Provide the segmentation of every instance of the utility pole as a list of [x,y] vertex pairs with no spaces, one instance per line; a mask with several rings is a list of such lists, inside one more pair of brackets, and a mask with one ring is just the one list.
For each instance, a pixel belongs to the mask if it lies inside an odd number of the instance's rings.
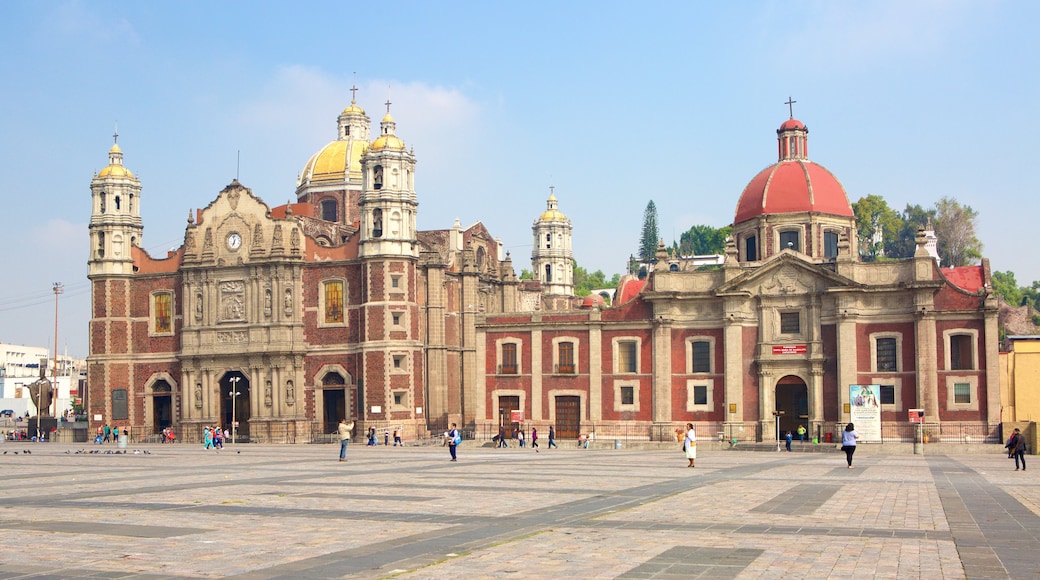
[[53,290],[55,297],[55,319],[54,342],[54,362],[52,392],[52,403],[54,407],[52,412],[52,416],[57,417],[58,372],[58,313],[59,295],[63,293],[63,284],[56,281],[53,285]]

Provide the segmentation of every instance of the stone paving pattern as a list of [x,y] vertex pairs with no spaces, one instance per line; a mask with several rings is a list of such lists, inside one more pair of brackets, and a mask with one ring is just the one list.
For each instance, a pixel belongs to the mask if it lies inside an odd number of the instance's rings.
[[0,448],[0,578],[405,578],[1040,578],[1040,485],[1029,471],[1019,472],[997,445],[991,454],[952,455],[856,454],[855,469],[846,469],[842,453],[704,451],[690,470],[680,450],[668,450],[494,449],[465,441],[454,464],[443,447],[349,447],[347,463],[337,461],[339,445],[230,446],[219,453],[184,444],[131,446],[128,454],[78,454],[79,449],[114,451],[114,447],[6,442]]

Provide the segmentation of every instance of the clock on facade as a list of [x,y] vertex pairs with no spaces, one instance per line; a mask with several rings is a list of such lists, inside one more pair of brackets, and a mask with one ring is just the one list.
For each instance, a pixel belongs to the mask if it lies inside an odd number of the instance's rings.
[[241,236],[237,233],[231,233],[227,238],[227,245],[229,249],[233,250],[237,250],[241,246],[242,240]]

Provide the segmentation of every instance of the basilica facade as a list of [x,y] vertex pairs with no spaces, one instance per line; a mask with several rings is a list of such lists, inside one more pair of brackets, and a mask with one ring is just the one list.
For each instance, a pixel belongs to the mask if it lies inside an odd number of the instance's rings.
[[624,279],[611,307],[574,297],[572,226],[552,191],[533,225],[532,280],[518,280],[511,258],[482,223],[425,231],[417,230],[416,156],[401,139],[388,109],[373,140],[367,114],[353,101],[336,119],[336,138],[308,159],[298,180],[295,203],[272,207],[246,186],[233,180],[205,207],[189,212],[182,246],[160,258],[143,251],[142,184],[125,164],[118,143],[109,150],[109,163],[91,181],[89,277],[93,284],[87,406],[93,423],[128,424],[139,437],[172,425],[190,440],[206,426],[236,424],[240,439],[262,442],[308,442],[327,436],[342,417],[357,421],[360,429],[399,430],[408,438],[428,436],[455,422],[478,437],[512,425],[555,426],[561,438],[591,432],[641,439],[668,438],[676,426],[693,421],[702,433],[766,440],[780,416],[785,430],[803,424],[814,433],[850,419],[849,385],[879,385],[882,420],[890,429],[906,423],[908,410],[921,408],[926,422],[972,424],[988,436],[999,424],[997,311],[987,264],[961,268],[939,268],[930,232],[921,232],[914,259],[870,264],[859,260],[855,220],[847,194],[833,174],[808,159],[808,128],[792,117],[777,130],[778,161],[754,177],[737,200],[731,239],[721,268],[703,270],[661,249],[648,276]]

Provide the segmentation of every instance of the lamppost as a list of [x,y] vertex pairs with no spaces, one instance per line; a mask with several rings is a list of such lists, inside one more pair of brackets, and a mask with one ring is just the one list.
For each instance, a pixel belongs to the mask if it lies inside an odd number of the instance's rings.
[[237,397],[241,394],[237,389],[237,384],[243,378],[239,376],[236,376],[229,379],[233,389],[229,393],[232,403],[232,444],[234,444],[237,437],[236,433],[237,431],[237,421],[236,417],[237,405]]
[[781,450],[780,435],[780,421],[781,417],[786,413],[782,410],[778,410],[773,413],[776,423],[776,429],[777,451],[780,452]]
[[54,409],[52,416],[57,417],[58,381],[58,302],[58,296],[64,292],[63,284],[60,282],[53,282],[53,290],[55,297],[55,321],[54,344],[54,365],[53,374],[52,397],[52,402]]

